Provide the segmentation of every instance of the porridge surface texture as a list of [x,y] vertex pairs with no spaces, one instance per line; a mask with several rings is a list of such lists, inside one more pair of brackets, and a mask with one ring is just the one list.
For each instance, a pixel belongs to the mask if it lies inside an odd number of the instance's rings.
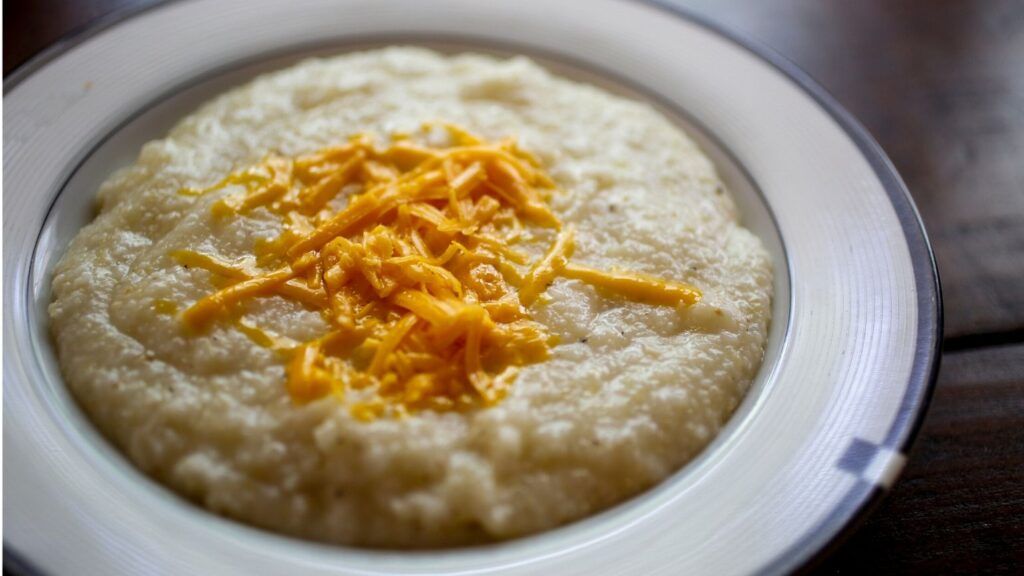
[[[523,58],[503,60],[477,55],[444,56],[415,48],[391,48],[305,62],[229,91],[180,122],[166,138],[145,144],[136,163],[110,176],[99,192],[99,216],[75,238],[55,272],[50,316],[65,380],[93,421],[141,470],[214,512],[275,531],[322,541],[371,546],[444,546],[508,538],[548,529],[608,507],[657,483],[689,461],[713,438],[745,394],[762,360],[770,311],[771,261],[758,239],[738,224],[736,209],[709,160],[682,132],[650,107],[559,78]],[[704,292],[703,303],[685,311],[616,299],[576,280],[558,279],[546,290],[550,301],[532,306],[532,315],[560,339],[549,360],[523,368],[506,398],[493,407],[462,412],[417,412],[408,417],[359,421],[346,408],[359,394],[296,405],[284,387],[284,360],[225,321],[200,334],[188,334],[174,315],[154,311],[161,300],[188,305],[211,292],[210,273],[183,266],[169,255],[177,249],[199,250],[230,260],[250,253],[257,239],[275,237],[281,226],[278,217],[263,209],[226,221],[212,217],[210,206],[233,187],[196,197],[178,193],[184,187],[205,187],[273,152],[292,157],[343,141],[353,134],[413,133],[428,121],[452,122],[494,141],[510,136],[539,158],[560,189],[549,202],[561,219],[577,228],[574,262],[604,269],[628,269],[695,285]],[[315,338],[328,328],[319,314],[278,296],[248,301],[245,314],[261,326],[300,341]]]

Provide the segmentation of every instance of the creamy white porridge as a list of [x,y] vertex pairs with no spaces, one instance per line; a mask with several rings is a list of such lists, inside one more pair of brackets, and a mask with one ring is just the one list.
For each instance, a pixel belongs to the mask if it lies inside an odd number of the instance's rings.
[[[217,513],[281,532],[323,541],[376,546],[438,546],[513,537],[554,527],[615,504],[665,478],[697,454],[714,436],[741,400],[761,362],[770,312],[771,264],[760,242],[738,224],[735,206],[705,156],[686,136],[649,107],[553,76],[525,59],[501,60],[472,55],[445,57],[420,49],[393,48],[304,63],[224,94],[184,120],[166,138],[145,145],[136,164],[113,175],[100,190],[100,215],[76,237],[56,271],[50,315],[65,380],[92,419],[141,470]],[[181,190],[207,188],[234,171],[263,163],[269,154],[292,159],[367,133],[384,145],[395,134],[410,134],[418,146],[442,145],[447,135],[421,128],[425,122],[457,124],[492,142],[515,136],[518,148],[533,154],[558,189],[546,200],[559,220],[576,232],[571,262],[602,270],[627,270],[698,287],[703,299],[693,307],[646,304],[562,275],[544,283],[544,295],[527,307],[532,320],[553,338],[547,359],[524,363],[499,400],[456,410],[425,409],[367,418],[354,411],[374,393],[372,387],[297,400],[287,385],[288,351],[253,338],[252,325],[286,343],[308,342],[333,329],[322,311],[278,294],[263,295],[241,302],[246,325],[223,317],[196,331],[183,324],[180,312],[225,286],[224,279],[174,256],[184,251],[212,255],[224,262],[241,262],[283,231],[282,215],[261,207],[228,217],[218,216],[215,205],[240,196],[236,185],[196,195]],[[532,226],[515,247],[538,260],[557,235],[554,229]],[[358,185],[332,199],[330,210],[342,211]]]

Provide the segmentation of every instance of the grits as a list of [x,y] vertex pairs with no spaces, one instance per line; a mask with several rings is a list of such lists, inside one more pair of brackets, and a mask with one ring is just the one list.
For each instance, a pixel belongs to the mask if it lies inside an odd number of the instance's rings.
[[[474,55],[446,57],[420,49],[392,48],[303,63],[220,96],[178,124],[166,138],[146,144],[135,164],[112,175],[99,192],[100,215],[74,239],[53,277],[52,328],[66,382],[94,422],[142,471],[215,512],[265,528],[316,540],[357,545],[416,547],[452,545],[514,537],[558,526],[608,507],[660,481],[691,459],[712,439],[742,398],[762,360],[771,300],[771,261],[758,240],[737,223],[736,210],[709,161],[693,143],[652,108],[557,78],[525,59],[500,60]],[[559,278],[546,290],[550,302],[532,305],[532,316],[560,339],[549,360],[524,367],[504,400],[490,408],[460,412],[418,411],[407,417],[358,421],[344,405],[357,399],[328,396],[306,404],[295,404],[284,387],[284,360],[226,322],[204,333],[187,334],[173,312],[211,293],[210,273],[177,263],[169,254],[180,249],[202,250],[230,260],[250,253],[257,239],[273,237],[281,223],[264,209],[230,221],[213,218],[209,207],[232,187],[198,197],[179,193],[183,187],[207,187],[233,170],[259,162],[270,150],[290,157],[336,143],[355,133],[412,133],[434,119],[459,124],[492,140],[517,135],[521,147],[535,154],[562,191],[549,201],[561,220],[576,226],[576,262],[600,268],[625,268],[695,285],[703,291],[703,303],[684,311],[614,298],[578,281]],[[278,296],[248,301],[246,315],[277,334],[300,341],[312,340],[328,328],[319,314]]]

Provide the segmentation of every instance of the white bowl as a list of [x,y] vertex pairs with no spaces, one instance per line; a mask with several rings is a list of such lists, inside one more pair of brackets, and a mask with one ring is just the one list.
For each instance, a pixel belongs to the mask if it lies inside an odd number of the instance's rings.
[[[937,366],[942,312],[934,264],[918,215],[899,177],[875,143],[835,102],[792,65],[695,17],[654,3],[619,0],[518,1],[508,2],[381,0],[189,0],[141,11],[55,47],[16,71],[5,84],[4,121],[4,400],[6,550],[47,574],[217,573],[264,574],[520,573],[525,574],[713,573],[718,574],[783,573],[807,564],[894,481],[924,411]],[[385,44],[420,44],[444,50],[527,54],[558,72],[651,102],[689,131],[712,157],[737,200],[746,225],[763,239],[775,261],[774,315],[764,363],[750,393],[719,437],[694,461],[650,491],[598,515],[543,534],[494,545],[426,552],[378,551],[316,544],[267,533],[214,516],[186,502],[135,470],[88,422],[61,381],[46,324],[51,269],[74,234],[90,218],[97,185],[114,169],[132,161],[143,143],[159,136],[206,99],[255,75],[308,57]]]

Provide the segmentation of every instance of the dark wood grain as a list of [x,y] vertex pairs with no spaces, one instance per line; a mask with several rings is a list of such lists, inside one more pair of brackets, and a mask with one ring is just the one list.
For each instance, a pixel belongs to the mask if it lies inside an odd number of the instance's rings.
[[[1024,572],[1024,343],[1024,233],[1024,0],[684,0],[684,4],[777,50],[813,75],[874,134],[903,175],[922,214],[937,254],[945,298],[947,352],[930,413],[900,482],[869,520],[814,572],[822,574],[1018,574]],[[67,32],[117,8],[147,3],[151,0],[25,0],[4,3],[4,74]]]

